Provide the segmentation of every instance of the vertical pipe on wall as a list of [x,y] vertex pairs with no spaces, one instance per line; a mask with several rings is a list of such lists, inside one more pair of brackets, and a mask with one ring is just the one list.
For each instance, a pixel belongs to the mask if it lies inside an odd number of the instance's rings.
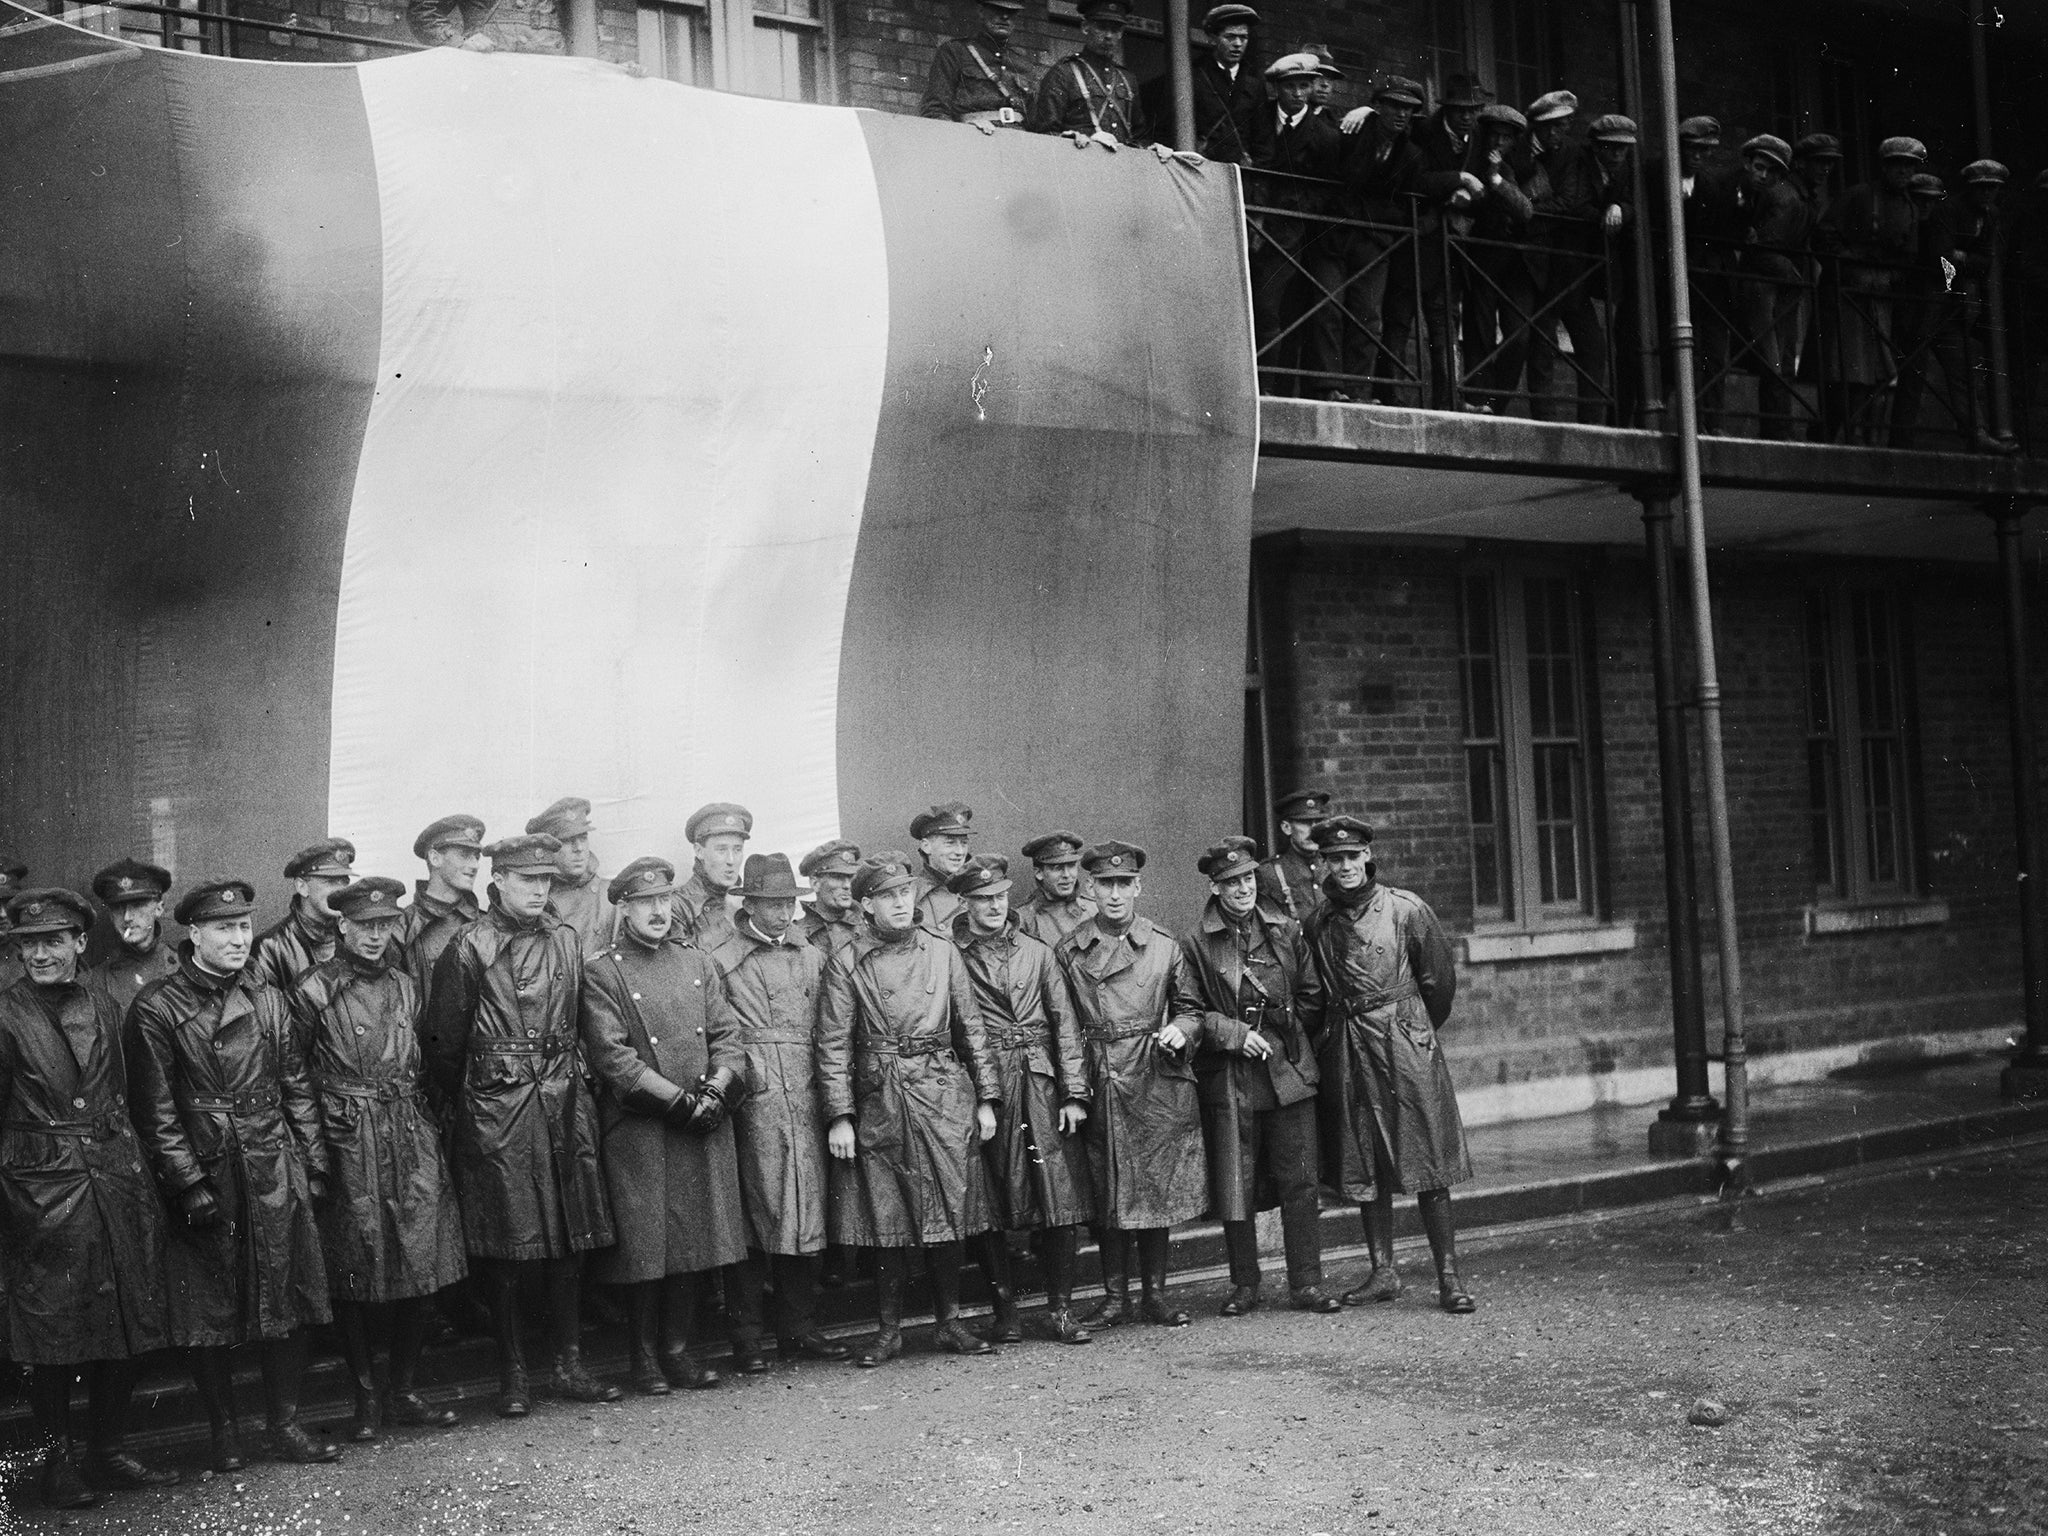
[[1172,99],[1174,144],[1178,149],[1190,151],[1196,148],[1193,108],[1193,77],[1190,53],[1190,15],[1189,0],[1167,0],[1166,11],[1167,47]]
[[[1629,161],[1636,229],[1628,232],[1633,306],[1637,403],[1636,421],[1617,418],[1617,426],[1635,425],[1658,431],[1664,430],[1665,407],[1658,367],[1657,317],[1651,231],[1646,221],[1650,202],[1640,143]],[[1638,139],[1647,141],[1651,123],[1642,80],[1639,0],[1619,0],[1617,11],[1618,46],[1623,112],[1638,124]]]
[[580,57],[599,57],[598,0],[566,0],[567,18],[566,37],[568,53]]
[[2043,927],[2048,914],[2042,891],[2041,788],[2034,742],[2029,629],[2024,566],[2023,527],[2027,506],[2016,499],[2008,499],[1993,508],[2003,589],[2007,657],[2017,879],[2019,899],[2025,1036],[2000,1082],[2003,1095],[2009,1099],[2048,1097],[2048,927]]
[[[2002,231],[1999,227],[1999,210],[1987,216],[1993,221],[1986,243],[1989,257],[1985,281],[1986,325],[1988,336],[1988,433],[2002,444],[2014,442],[2009,375],[2009,351],[2006,327]],[[1987,51],[1987,32],[1990,25],[1985,0],[1970,0],[1969,29],[1977,158],[1988,159],[1995,157]]]

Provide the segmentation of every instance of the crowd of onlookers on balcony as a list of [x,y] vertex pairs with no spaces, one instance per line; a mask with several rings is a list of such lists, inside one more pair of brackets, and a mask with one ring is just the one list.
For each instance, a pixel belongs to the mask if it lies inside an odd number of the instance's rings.
[[[1669,322],[1661,166],[1629,116],[1588,112],[1570,89],[1555,89],[1522,106],[1496,100],[1472,75],[1448,74],[1432,100],[1421,82],[1390,73],[1372,82],[1369,103],[1341,116],[1330,102],[1341,69],[1324,46],[1303,41],[1259,68],[1250,61],[1258,12],[1243,3],[1218,4],[1201,20],[1208,52],[1192,66],[1193,143],[1169,151],[1174,109],[1166,78],[1143,86],[1117,61],[1129,0],[1080,0],[1083,45],[1031,83],[1007,48],[1022,0],[978,0],[981,31],[940,46],[922,109],[926,116],[1068,136],[1078,145],[1137,146],[1244,166],[1261,383],[1264,392],[1632,425],[1661,394],[1655,335]],[[1994,248],[2004,260],[2013,390],[2024,396],[2036,343],[2048,330],[2048,171],[2004,209],[2011,177],[2005,164],[1981,158],[1940,176],[1921,140],[1891,135],[1876,146],[1876,175],[1845,187],[1842,140],[1821,130],[1792,141],[1764,132],[1731,145],[1712,116],[1686,116],[1677,129],[1701,430],[1821,441],[2013,451],[2012,414],[1992,410]]]

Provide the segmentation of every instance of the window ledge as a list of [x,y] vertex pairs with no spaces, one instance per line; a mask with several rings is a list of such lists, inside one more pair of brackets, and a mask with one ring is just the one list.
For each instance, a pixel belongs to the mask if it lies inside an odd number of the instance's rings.
[[1902,929],[1945,924],[1950,916],[1948,903],[1941,899],[1920,901],[1897,901],[1834,905],[1810,904],[1805,910],[1806,930],[1809,937]]
[[1491,964],[1621,952],[1636,948],[1636,925],[1631,921],[1573,928],[1469,934],[1465,939],[1465,957],[1467,964]]

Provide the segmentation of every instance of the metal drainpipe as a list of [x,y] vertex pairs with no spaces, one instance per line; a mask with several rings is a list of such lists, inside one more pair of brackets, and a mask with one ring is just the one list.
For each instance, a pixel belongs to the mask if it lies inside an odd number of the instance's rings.
[[570,55],[582,57],[597,57],[599,53],[598,0],[567,0],[567,45]]
[[1173,129],[1175,147],[1190,152],[1196,148],[1193,108],[1193,78],[1189,46],[1190,18],[1189,0],[1167,0],[1166,19],[1168,54],[1174,120]]
[[[1987,327],[1989,334],[1989,434],[2003,442],[2012,440],[2013,430],[2009,378],[2009,351],[2006,326],[2002,239],[2000,212],[1996,207],[1986,216],[1992,226],[1988,232],[1989,261],[1986,276]],[[1984,0],[1970,0],[1969,30],[1978,158],[1994,158],[1986,37],[1988,22]]]
[[2041,791],[2033,735],[2028,609],[2024,567],[2023,526],[2027,505],[2009,498],[1991,509],[1995,520],[2003,591],[2007,656],[2017,878],[2019,896],[2025,1037],[2001,1080],[2002,1096],[2011,1101],[2048,1096],[2048,927],[2044,927],[2043,854],[2041,835]]
[[1677,127],[1679,116],[1672,0],[1650,0],[1660,112],[1657,132],[1663,159],[1660,182],[1669,242],[1667,269],[1670,297],[1669,354],[1694,634],[1703,772],[1714,888],[1724,1025],[1725,1095],[1717,1155],[1723,1193],[1737,1193],[1747,1188],[1748,1117],[1745,1028],[1721,706],[1707,558],[1689,287]]
[[[1639,392],[1639,425],[1654,432],[1665,429],[1665,407],[1657,367],[1655,272],[1648,225],[1649,197],[1640,143],[1629,159],[1636,227],[1629,245],[1633,262],[1633,291],[1636,309],[1636,363]],[[1619,0],[1617,17],[1623,111],[1637,122],[1639,141],[1650,131],[1650,115],[1642,81],[1639,0]]]

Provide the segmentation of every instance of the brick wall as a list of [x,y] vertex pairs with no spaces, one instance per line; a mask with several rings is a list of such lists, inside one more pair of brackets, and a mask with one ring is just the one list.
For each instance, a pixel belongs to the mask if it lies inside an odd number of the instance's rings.
[[[1900,591],[1912,628],[1909,662],[1918,704],[1924,895],[1947,900],[1951,917],[1939,927],[1808,938],[1805,913],[1815,894],[1807,823],[1801,615],[1808,584],[1848,569],[1846,562],[1725,558],[1717,561],[1717,620],[1751,1048],[1764,1053],[2015,1021],[2019,1006],[2002,640],[1990,568],[1868,570]],[[1378,829],[1382,875],[1425,896],[1455,934],[1473,927],[1472,875],[1456,657],[1456,581],[1462,562],[1487,552],[1307,539],[1262,544],[1276,782],[1320,785]],[[1461,967],[1462,1000],[1449,1043],[1465,1086],[1668,1063],[1670,1022],[1660,814],[1645,571],[1633,552],[1555,549],[1536,552],[1572,563],[1590,600],[1593,680],[1603,741],[1604,916],[1636,923],[1637,947],[1621,954]],[[1719,1034],[1703,809],[1697,809],[1711,1039]]]

